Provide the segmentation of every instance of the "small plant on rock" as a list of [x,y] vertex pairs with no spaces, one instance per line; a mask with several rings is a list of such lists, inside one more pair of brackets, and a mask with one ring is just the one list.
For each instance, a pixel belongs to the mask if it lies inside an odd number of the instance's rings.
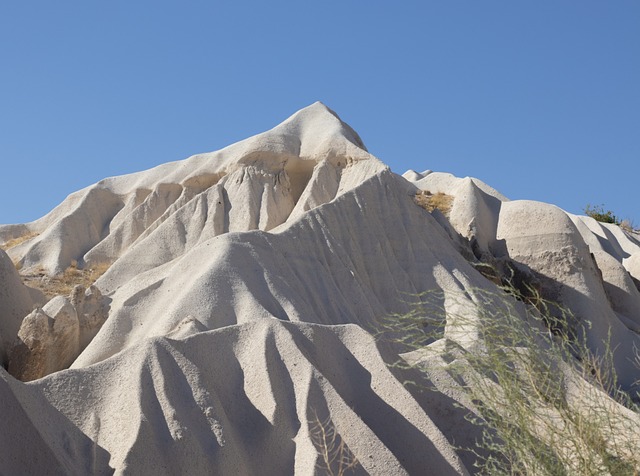
[[434,194],[427,190],[423,190],[416,193],[414,197],[415,203],[426,210],[432,212],[437,209],[448,218],[453,202],[453,196],[440,192]]
[[324,419],[320,418],[314,410],[314,419],[310,422],[311,426],[310,431],[312,440],[318,454],[319,458],[317,469],[330,476],[344,476],[355,471],[359,465],[358,461],[342,439],[329,416]]
[[11,239],[0,245],[0,249],[2,249],[6,251],[17,246],[22,243],[38,236],[39,234],[35,232],[29,232],[21,236]]
[[635,225],[632,220],[628,219],[625,219],[621,221],[619,225],[621,229],[628,233],[637,233],[638,229]]
[[63,272],[54,276],[47,276],[44,270],[40,269],[32,274],[23,275],[23,281],[29,286],[41,290],[49,300],[58,295],[68,296],[77,284],[86,288],[90,286],[107,271],[111,264],[107,262],[102,262],[94,263],[87,267],[82,269],[78,268],[77,262],[73,261],[71,265]]
[[429,376],[448,374],[452,379],[437,378],[441,382],[448,381],[470,401],[468,420],[484,429],[476,448],[463,448],[475,455],[479,473],[494,475],[636,475],[640,473],[640,409],[630,394],[619,388],[613,364],[613,350],[609,345],[607,336],[603,336],[606,350],[597,355],[588,347],[580,325],[570,311],[542,298],[524,300],[516,289],[509,288],[507,294],[481,289],[468,290],[464,293],[433,291],[417,295],[414,310],[408,314],[392,316],[384,320],[380,337],[404,345],[408,352],[396,366],[416,368]]
[[588,203],[584,210],[585,214],[590,217],[600,222],[613,224],[620,225],[621,222],[611,210],[605,210],[604,205],[598,205],[592,206]]

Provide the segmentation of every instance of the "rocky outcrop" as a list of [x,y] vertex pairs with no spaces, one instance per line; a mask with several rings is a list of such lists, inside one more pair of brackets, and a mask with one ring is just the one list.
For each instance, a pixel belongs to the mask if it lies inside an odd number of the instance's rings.
[[86,290],[81,286],[76,286],[70,297],[57,296],[51,300],[42,308],[37,308],[25,317],[17,334],[17,342],[9,352],[8,363],[8,371],[17,378],[24,381],[34,380],[69,367],[72,363],[93,338],[106,320],[108,313],[106,301],[95,285]]
[[[6,293],[0,307],[0,338],[14,346],[9,355],[9,371],[29,384],[15,380],[0,369],[0,399],[14,415],[2,417],[4,435],[21,432],[32,438],[37,457],[25,463],[24,438],[0,440],[0,474],[34,473],[117,474],[317,474],[322,466],[321,445],[314,436],[318,422],[327,426],[362,474],[467,474],[474,471],[475,454],[458,450],[482,438],[482,429],[466,419],[478,409],[463,397],[461,384],[445,371],[426,374],[392,365],[407,357],[405,342],[373,339],[383,317],[407,314],[426,292],[433,291],[444,327],[442,335],[425,340],[445,366],[489,343],[478,308],[484,294],[514,304],[512,318],[523,318],[525,305],[500,291],[505,278],[529,284],[574,311],[571,332],[587,332],[588,344],[597,351],[610,328],[620,382],[627,387],[640,375],[627,359],[639,341],[638,324],[640,242],[624,233],[536,201],[511,201],[479,180],[429,171],[398,176],[366,150],[356,133],[319,102],[297,113],[276,128],[220,150],[130,175],[106,179],[72,195],[48,215],[28,225],[0,226],[0,241],[29,232],[30,239],[11,249],[11,258],[27,267],[44,267],[43,274],[55,274],[76,260],[78,265],[114,261],[105,274],[89,289],[77,287],[69,297],[59,296],[32,312],[33,296],[21,284],[9,257],[0,254]],[[449,194],[454,201],[449,214],[430,213],[413,202],[418,190]],[[489,310],[498,313],[506,306],[497,304]],[[425,392],[433,384],[442,391]]]
[[[38,236],[10,250],[11,258],[25,268],[43,268],[50,276],[62,272],[75,262],[82,266],[98,262],[112,262],[137,245],[184,206],[189,206],[194,199],[201,200],[203,194],[212,199],[206,203],[210,210],[218,209],[221,226],[217,233],[258,229],[267,231],[287,221],[299,200],[303,200],[299,208],[306,210],[330,200],[362,178],[358,173],[370,174],[386,167],[367,152],[359,136],[322,103],[316,103],[296,113],[274,129],[237,143],[219,151],[196,155],[182,161],[164,164],[147,171],[106,179],[72,194],[50,213],[26,227],[22,225],[0,226],[0,240],[12,239],[28,230]],[[321,173],[333,179],[321,184],[312,179],[316,165],[324,163]],[[349,167],[364,160],[374,167],[361,167],[355,175],[349,173]],[[212,187],[216,187],[219,196],[211,197]]]
[[0,248],[0,367],[7,364],[7,353],[13,345],[22,321],[25,316],[33,310],[34,306],[43,304],[45,300],[44,295],[40,292],[24,285],[12,261],[4,251]]

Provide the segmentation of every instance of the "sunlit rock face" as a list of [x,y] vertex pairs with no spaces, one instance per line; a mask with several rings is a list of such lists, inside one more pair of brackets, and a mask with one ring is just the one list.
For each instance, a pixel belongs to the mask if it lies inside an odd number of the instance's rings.
[[[640,244],[636,236],[539,202],[511,201],[479,180],[435,172],[396,174],[367,150],[358,135],[322,103],[314,103],[271,130],[212,153],[200,154],[138,173],[106,179],[72,194],[44,217],[32,223],[0,226],[0,243],[13,244],[0,254],[0,354],[4,369],[0,369],[0,405],[4,423],[0,444],[0,474],[53,474],[313,474],[323,468],[322,445],[317,438],[319,422],[333,432],[360,474],[473,474],[475,456],[459,449],[481,438],[481,429],[465,419],[473,406],[459,398],[457,391],[426,392],[419,386],[403,386],[409,380],[431,385],[423,373],[393,367],[407,348],[374,338],[383,317],[409,312],[417,294],[438,289],[445,309],[469,314],[471,325],[432,344],[452,343],[470,351],[481,345],[482,329],[473,325],[477,291],[500,294],[500,273],[512,269],[575,313],[576,325],[589,321],[587,343],[596,350],[609,328],[617,352],[615,362],[621,384],[628,387],[640,376],[628,360],[639,341]],[[70,268],[94,280],[49,300],[21,282],[20,276],[40,276],[45,284]],[[413,200],[417,192],[450,196],[450,209],[427,212]],[[492,280],[477,271],[480,265],[498,270]],[[23,451],[27,438],[37,458]],[[107,270],[97,279],[89,270]]]

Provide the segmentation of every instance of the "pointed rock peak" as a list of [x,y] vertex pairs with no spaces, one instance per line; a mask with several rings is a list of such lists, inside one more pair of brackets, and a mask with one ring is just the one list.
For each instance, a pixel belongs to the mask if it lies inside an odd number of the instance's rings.
[[422,179],[431,172],[430,170],[420,173],[412,169],[408,169],[403,175],[402,173],[402,177],[411,182],[415,182]]
[[338,115],[321,101],[316,101],[310,105],[305,107],[298,111],[298,113],[305,111],[313,111],[319,114],[324,114],[328,113],[332,115],[338,119]]
[[354,145],[363,150],[367,151],[363,141],[354,129],[339,118],[338,114],[321,102],[318,101],[298,111],[274,129],[286,129],[290,133],[297,135],[302,139],[309,140],[310,136],[319,136],[326,140],[346,139]]
[[461,194],[469,196],[473,195],[479,197],[484,194],[495,198],[502,202],[507,201],[509,199],[479,179],[468,176],[460,179],[455,193],[456,195]]
[[192,335],[210,330],[208,327],[203,324],[197,319],[189,315],[188,317],[179,322],[177,326],[165,336],[172,339],[183,339]]
[[283,124],[292,123],[310,122],[335,121],[342,122],[337,114],[323,103],[317,100],[316,102],[299,110],[290,116]]
[[461,179],[460,185],[458,187],[459,192],[465,192],[469,194],[475,194],[480,192],[480,189],[473,178],[468,176]]

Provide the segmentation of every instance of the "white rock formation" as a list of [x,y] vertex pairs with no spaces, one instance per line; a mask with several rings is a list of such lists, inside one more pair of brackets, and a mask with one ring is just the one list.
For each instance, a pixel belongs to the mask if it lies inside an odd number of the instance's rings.
[[30,288],[24,285],[9,256],[0,248],[0,366],[7,364],[7,353],[13,345],[22,321],[25,315],[29,313],[35,306],[44,302],[44,297],[41,292]]
[[490,262],[495,259],[507,260],[541,280],[545,297],[559,302],[577,316],[576,326],[587,328],[589,346],[596,352],[603,352],[605,337],[611,333],[612,342],[617,346],[615,356],[616,369],[621,382],[628,388],[638,380],[638,370],[632,363],[640,346],[639,324],[640,294],[632,278],[634,271],[632,256],[640,251],[640,240],[616,226],[600,223],[591,218],[572,215],[552,205],[526,200],[511,201],[477,179],[467,178],[461,179],[445,173],[431,173],[424,176],[406,175],[417,180],[413,183],[421,189],[448,194],[454,197],[449,223],[460,236],[468,240],[475,257]]
[[11,374],[23,381],[30,381],[69,367],[98,332],[106,320],[108,312],[108,307],[99,290],[94,285],[86,290],[81,286],[76,286],[70,297],[56,296],[41,309],[37,308],[24,318],[17,335],[18,339],[8,353],[8,369]]
[[[368,154],[357,134],[322,104],[317,103],[300,111],[274,129],[212,153],[195,155],[183,161],[161,165],[151,170],[107,179],[73,194],[46,216],[28,225],[14,225],[0,228],[0,243],[32,231],[38,236],[10,250],[10,254],[23,268],[42,267],[51,274],[64,271],[74,260],[81,264],[94,261],[113,261],[155,229],[195,197],[205,193],[212,220],[218,212],[219,228],[208,232],[216,233],[257,229],[268,230],[286,221],[304,192],[299,208],[303,211],[333,198],[362,180],[367,175],[385,166]],[[370,165],[353,169],[350,165],[366,159]],[[171,241],[186,240],[181,234]],[[323,167],[333,169],[333,173],[324,171]],[[318,180],[317,174],[323,174],[323,180]]]
[[[29,315],[34,300],[21,284],[9,257],[0,253],[4,297],[0,304],[0,333],[6,346],[20,336],[15,362],[23,379],[51,374],[25,385],[0,370],[0,406],[5,424],[0,443],[0,474],[20,472],[150,474],[314,474],[322,464],[313,432],[315,417],[333,426],[364,474],[467,474],[474,471],[473,455],[455,450],[480,438],[481,429],[464,418],[473,409],[454,392],[427,392],[401,383],[425,377],[409,371],[389,367],[405,349],[398,344],[378,342],[372,337],[381,317],[411,310],[411,296],[426,290],[441,289],[443,306],[453,313],[470,314],[470,326],[447,330],[447,337],[470,350],[481,341],[481,331],[473,323],[475,291],[501,292],[474,268],[478,260],[493,264],[511,263],[576,312],[575,329],[590,320],[589,342],[595,350],[608,327],[621,350],[616,362],[621,381],[629,387],[639,373],[625,360],[638,341],[638,293],[634,279],[640,279],[640,243],[621,231],[537,202],[511,201],[481,181],[428,171],[397,176],[367,151],[356,133],[320,102],[298,112],[276,128],[213,153],[199,155],[134,174],[107,179],[73,194],[42,219],[29,224],[0,226],[0,243],[31,233],[36,235],[8,252],[26,270],[43,267],[52,276],[76,261],[80,267],[103,262],[113,263],[88,294],[78,291],[69,299],[58,297]],[[412,199],[418,189],[447,193],[455,197],[449,218],[419,208]],[[30,437],[38,457],[29,459],[23,447]]]

